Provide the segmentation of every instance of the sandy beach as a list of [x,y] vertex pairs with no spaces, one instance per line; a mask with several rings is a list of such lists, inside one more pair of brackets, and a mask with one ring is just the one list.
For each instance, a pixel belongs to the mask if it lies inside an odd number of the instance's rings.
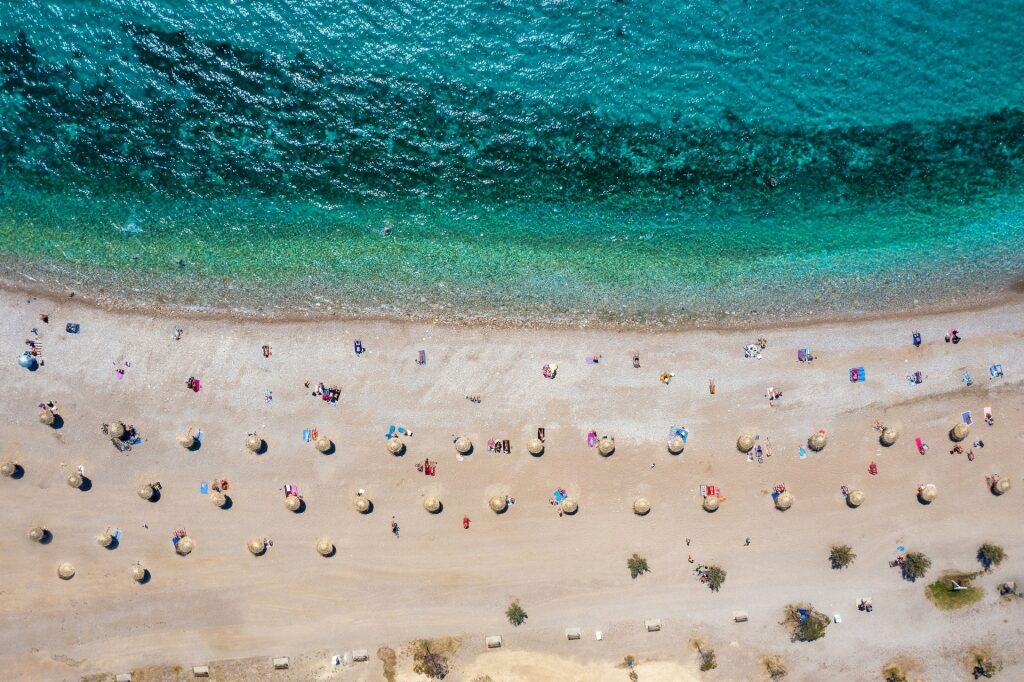
[[[915,661],[914,680],[968,680],[967,652],[984,645],[1001,658],[1000,679],[1024,679],[1024,603],[1000,601],[995,585],[1009,579],[1024,585],[1024,463],[1024,402],[1017,354],[1024,350],[1024,303],[1016,301],[984,310],[732,331],[634,331],[505,329],[374,321],[271,322],[114,312],[64,300],[0,293],[0,377],[6,388],[0,424],[0,459],[18,462],[24,475],[0,480],[1,678],[13,680],[111,679],[114,673],[149,670],[135,679],[191,679],[191,666],[210,664],[213,679],[385,679],[380,647],[399,653],[394,679],[416,680],[404,651],[412,639],[454,637],[460,641],[449,680],[627,680],[622,658],[635,655],[640,680],[759,680],[761,656],[780,655],[792,680],[878,680],[885,662],[899,658]],[[1003,546],[1009,558],[974,583],[985,590],[981,602],[956,613],[937,610],[924,588],[945,570],[976,570],[976,548],[987,540]],[[793,643],[781,622],[784,606],[803,601],[840,618],[817,643]],[[927,578],[911,584],[889,566],[900,546],[927,554],[934,562]],[[136,427],[142,442],[121,453],[100,429],[114,419]],[[715,594],[695,578],[689,558],[727,570],[723,588]],[[968,409],[976,422],[962,447],[976,455],[950,454],[949,430]],[[718,669],[699,674],[691,638],[702,637],[717,653]],[[752,462],[735,447],[740,434],[756,435],[772,454]],[[44,364],[31,373],[17,364],[27,338],[41,343]],[[858,558],[842,572],[829,568],[828,547],[851,544]],[[215,508],[199,486],[227,478],[230,509]],[[385,437],[392,424],[412,431],[402,457],[388,454]],[[557,487],[579,501],[578,514],[560,517],[549,501]],[[700,486],[716,484],[725,500],[713,515],[702,510]],[[589,431],[615,438],[615,453],[605,459],[586,443]],[[673,424],[689,431],[685,452],[672,456],[665,446]],[[306,504],[302,514],[284,509],[283,485],[297,485]],[[301,436],[314,427],[334,441],[333,451],[323,455]],[[648,559],[652,572],[631,580],[625,561],[635,551]],[[783,483],[796,501],[784,514],[774,508],[769,492]],[[332,667],[331,655],[367,649],[369,662]],[[184,528],[196,544],[190,556],[177,556],[170,538]],[[503,612],[516,598],[530,616],[521,627],[511,627]],[[61,428],[40,425],[38,403],[53,400]],[[310,394],[319,382],[342,389],[336,406]],[[98,547],[95,537],[108,527],[122,531],[117,548]],[[92,485],[87,491],[68,487],[65,479],[81,465]],[[203,433],[200,448],[186,451],[176,439],[189,428]],[[994,496],[985,480],[992,473],[1013,482],[1007,495]],[[875,420],[900,431],[893,447],[881,447]],[[264,556],[251,556],[245,545],[254,536],[274,541]],[[914,494],[924,482],[937,485],[938,499],[926,506]],[[504,515],[489,511],[488,499],[508,495],[516,500]],[[539,427],[545,429],[545,452],[536,458],[526,448]],[[760,336],[768,340],[760,359],[744,358],[744,347]],[[825,428],[829,443],[820,453],[807,449],[807,438]],[[139,484],[160,481],[159,501],[139,499]],[[255,431],[268,445],[261,455],[245,450],[246,435]],[[866,493],[861,508],[846,506],[842,485]],[[352,500],[360,488],[373,503],[371,514],[356,513]],[[29,541],[27,530],[41,524],[53,534],[46,544]],[[459,459],[452,435],[471,438],[474,452]],[[57,565],[66,560],[77,568],[73,580],[58,580]],[[649,499],[652,511],[642,518],[631,511],[636,497]],[[422,500],[433,495],[444,504],[439,515],[424,512]],[[338,553],[324,559],[314,546],[329,537]],[[510,441],[509,454],[488,452],[490,438]],[[130,577],[136,561],[152,574],[144,585]],[[290,656],[291,670],[274,672],[271,658]],[[847,371],[864,366],[868,380],[851,384]],[[435,477],[416,470],[425,458],[437,462]],[[956,346],[942,340],[951,326],[964,337]],[[489,635],[503,637],[501,650],[484,649]],[[874,612],[858,612],[857,601],[870,595]],[[817,359],[800,364],[796,350],[807,347]],[[556,379],[541,376],[548,363],[558,363]],[[566,641],[566,628],[581,628],[581,640]],[[764,395],[770,386],[783,392],[773,405]],[[1006,376],[990,379],[989,366],[999,363]],[[915,370],[926,375],[919,386],[905,380]],[[648,619],[661,619],[660,632],[646,632]],[[201,379],[200,392],[185,387],[189,376]],[[982,421],[984,407],[993,408],[994,426]],[[914,445],[918,436],[931,447],[923,456]],[[68,320],[82,325],[77,335],[64,331]],[[737,610],[749,612],[749,622],[732,622]],[[924,335],[920,349],[910,343],[915,329]]]

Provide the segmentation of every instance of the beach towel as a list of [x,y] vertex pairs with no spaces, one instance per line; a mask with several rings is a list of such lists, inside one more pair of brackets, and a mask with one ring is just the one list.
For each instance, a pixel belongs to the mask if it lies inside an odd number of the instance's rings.
[[964,411],[961,416],[963,423],[969,426],[973,426],[973,420],[970,411]]
[[80,329],[80,325],[78,323],[68,322],[66,324],[66,332],[71,334],[75,334],[79,333]]
[[707,485],[705,484],[701,484],[700,487],[700,492],[702,497],[706,497],[708,494]]
[[556,502],[560,503],[566,499],[567,495],[560,490],[554,490],[553,496]]
[[990,378],[998,378],[1004,376],[1003,368],[1001,364],[999,364],[990,366]]
[[122,533],[121,529],[117,528],[113,533],[113,537],[116,542],[120,543],[122,537]]
[[916,439],[915,437],[915,445],[918,450],[918,451],[922,451],[923,449],[924,444],[921,438],[917,437]]
[[913,339],[913,345],[918,348],[922,342],[921,332],[914,332],[912,337]]
[[202,443],[202,442],[204,435],[202,431],[201,430],[196,433],[195,438],[197,442]]
[[389,429],[385,437],[387,439],[389,439],[395,434],[396,428],[393,424],[389,426]]
[[179,537],[175,535],[176,536],[172,536],[171,541],[172,541],[172,545],[176,548],[178,544],[180,538]]
[[597,441],[597,435],[595,431],[590,431],[587,435],[587,441],[588,447],[594,448]]
[[589,364],[596,365],[594,364],[599,364],[599,359],[597,356],[589,355],[586,358],[586,363]]
[[416,363],[420,365],[425,365],[426,361],[425,351],[421,349],[418,353]]
[[807,455],[805,448],[801,447],[800,447],[798,451],[798,457],[801,459],[805,459]]
[[671,426],[669,430],[669,440],[676,437],[680,437],[686,445],[688,438],[688,431],[685,427],[681,427]]
[[208,494],[209,489],[208,484],[207,482],[201,482],[200,485],[200,493],[204,495]]
[[307,443],[311,442],[311,431],[309,428],[305,428],[302,432],[301,437],[303,442]]

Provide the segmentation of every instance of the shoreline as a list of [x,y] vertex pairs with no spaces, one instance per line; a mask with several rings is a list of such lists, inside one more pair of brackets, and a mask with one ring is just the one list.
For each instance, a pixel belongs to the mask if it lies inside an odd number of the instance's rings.
[[499,317],[497,313],[460,316],[387,314],[378,312],[308,311],[290,313],[244,308],[233,309],[151,301],[141,296],[126,295],[120,302],[108,294],[101,295],[57,284],[46,284],[22,274],[22,280],[0,275],[0,294],[24,296],[57,302],[71,300],[84,307],[111,313],[206,321],[256,321],[268,324],[343,322],[347,323],[362,322],[429,325],[445,327],[516,329],[534,328],[555,331],[588,330],[599,329],[620,332],[635,330],[656,333],[667,333],[687,331],[728,332],[753,327],[766,330],[782,330],[831,324],[847,324],[888,320],[897,318],[990,311],[997,308],[1024,303],[1024,275],[998,290],[975,302],[960,298],[908,308],[900,307],[841,315],[815,311],[798,314],[723,318],[712,321],[696,320],[675,320],[662,323],[609,319],[597,317],[574,323],[558,320]]

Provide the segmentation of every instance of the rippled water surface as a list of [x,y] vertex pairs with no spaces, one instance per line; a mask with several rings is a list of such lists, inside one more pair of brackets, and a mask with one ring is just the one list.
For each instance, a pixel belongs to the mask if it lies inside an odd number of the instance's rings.
[[178,304],[250,309],[574,320],[601,318],[655,322],[866,311],[988,296],[1024,273],[1024,50],[1024,14],[1017,3],[832,3],[725,1],[677,2],[409,1],[374,2],[0,1],[0,275]]

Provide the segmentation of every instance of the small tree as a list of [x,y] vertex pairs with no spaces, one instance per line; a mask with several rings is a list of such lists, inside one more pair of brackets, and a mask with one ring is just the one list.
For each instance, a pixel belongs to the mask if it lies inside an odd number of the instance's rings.
[[518,600],[513,600],[507,608],[505,614],[510,623],[515,627],[519,626],[527,619],[528,615],[518,602]]
[[925,554],[918,552],[909,552],[906,556],[902,568],[902,572],[905,579],[912,582],[919,578],[923,578],[927,573],[931,566],[931,561]]
[[906,675],[898,665],[894,664],[891,664],[882,669],[883,678],[884,682],[908,682]]
[[788,671],[784,664],[783,659],[779,656],[765,656],[762,660],[766,673],[769,679],[775,682],[782,679],[788,675]]
[[706,568],[705,574],[709,588],[713,591],[718,591],[726,578],[726,571],[717,566],[710,566]]
[[991,543],[985,543],[980,546],[977,553],[977,557],[979,561],[986,570],[991,570],[991,568],[999,565],[1006,557],[1006,553],[1002,547]]
[[809,604],[788,605],[785,610],[785,620],[792,628],[792,641],[810,642],[819,639],[825,635],[825,631],[830,622],[829,617],[825,614],[817,611]]
[[833,569],[840,570],[849,566],[857,556],[849,545],[841,544],[831,545],[829,559]]
[[630,571],[631,576],[634,580],[639,576],[650,571],[649,565],[646,559],[635,552],[627,561],[627,565]]
[[972,659],[973,668],[972,673],[975,679],[983,677],[987,679],[993,677],[999,669],[999,665],[994,661],[988,651],[979,649],[973,652]]
[[695,638],[691,640],[691,644],[697,651],[700,663],[698,668],[703,672],[709,671],[717,667],[716,655],[713,649],[707,646],[703,640]]
[[413,655],[413,671],[418,674],[422,674],[431,679],[443,679],[448,675],[449,669],[447,658],[440,653],[431,650],[431,645],[429,641],[421,639],[418,643]]

